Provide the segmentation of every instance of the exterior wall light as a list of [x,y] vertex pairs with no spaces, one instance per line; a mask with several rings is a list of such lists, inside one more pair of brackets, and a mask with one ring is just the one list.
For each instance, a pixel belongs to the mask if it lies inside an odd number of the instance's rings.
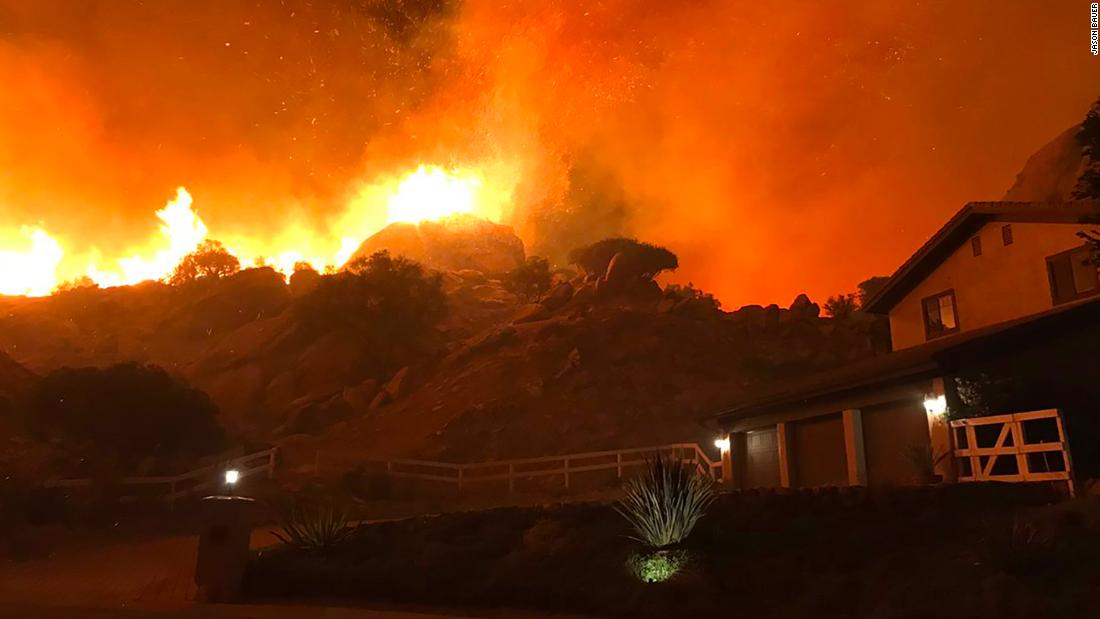
[[728,452],[730,449],[730,440],[728,436],[726,437],[719,438],[714,441],[715,446],[722,452]]
[[940,395],[933,397],[926,397],[923,403],[928,415],[934,417],[939,417],[945,414],[947,409],[946,399],[944,395]]
[[232,486],[237,483],[240,477],[239,471],[235,469],[230,469],[225,471],[224,477],[226,485]]

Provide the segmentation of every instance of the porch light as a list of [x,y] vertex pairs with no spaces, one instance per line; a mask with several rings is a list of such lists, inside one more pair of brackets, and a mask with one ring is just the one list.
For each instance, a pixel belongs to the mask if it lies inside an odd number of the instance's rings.
[[714,441],[715,446],[722,452],[726,452],[730,450],[730,440],[728,436],[726,437],[719,438]]
[[230,469],[225,471],[225,476],[224,476],[226,485],[230,485],[231,486],[237,483],[240,477],[238,470],[234,469]]
[[932,397],[926,397],[924,401],[924,406],[928,415],[930,416],[937,417],[944,415],[947,409],[946,397],[943,395]]

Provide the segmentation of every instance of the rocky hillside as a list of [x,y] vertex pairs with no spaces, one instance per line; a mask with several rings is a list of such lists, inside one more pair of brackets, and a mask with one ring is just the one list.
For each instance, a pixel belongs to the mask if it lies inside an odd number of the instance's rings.
[[[0,349],[39,374],[63,366],[107,365],[131,359],[161,365],[212,395],[229,430],[245,438],[302,447],[311,456],[318,445],[354,460],[384,456],[413,456],[455,460],[478,460],[710,438],[711,431],[699,424],[703,418],[739,398],[744,389],[863,357],[884,348],[882,323],[858,313],[841,321],[819,317],[819,308],[802,295],[788,308],[751,306],[725,313],[700,292],[676,287],[663,290],[650,278],[630,276],[628,261],[613,260],[604,274],[557,275],[556,285],[538,299],[514,293],[499,270],[523,260],[522,244],[506,229],[494,227],[484,233],[446,238],[446,230],[431,229],[432,263],[438,266],[449,312],[426,345],[407,352],[395,362],[383,365],[369,333],[344,324],[313,324],[305,319],[301,302],[321,276],[285,278],[268,268],[251,269],[226,278],[176,286],[154,283],[111,289],[82,288],[39,299],[0,298]],[[482,247],[479,270],[440,249],[472,246]],[[365,248],[401,251],[404,245],[375,238]],[[408,227],[386,233],[407,241]]]
[[1083,152],[1083,148],[1076,138],[1081,126],[1075,125],[1062,133],[1041,148],[1030,157],[1003,199],[1011,201],[1042,201],[1059,202],[1071,200],[1071,195],[1081,175],[1089,164]]

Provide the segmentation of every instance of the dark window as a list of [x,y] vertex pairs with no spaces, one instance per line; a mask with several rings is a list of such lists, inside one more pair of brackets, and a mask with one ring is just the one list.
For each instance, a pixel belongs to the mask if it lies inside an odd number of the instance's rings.
[[922,300],[923,316],[926,334],[926,339],[932,339],[959,331],[958,318],[954,290],[949,290],[926,298]]
[[971,243],[972,253],[974,257],[981,256],[982,252],[981,238],[977,236],[971,238]]
[[1095,295],[1100,293],[1100,280],[1097,269],[1093,263],[1091,250],[1085,245],[1047,258],[1048,275],[1053,303],[1056,305]]
[[1001,233],[1002,237],[1003,245],[1007,246],[1013,244],[1013,231],[1011,225],[1003,225],[1001,228]]

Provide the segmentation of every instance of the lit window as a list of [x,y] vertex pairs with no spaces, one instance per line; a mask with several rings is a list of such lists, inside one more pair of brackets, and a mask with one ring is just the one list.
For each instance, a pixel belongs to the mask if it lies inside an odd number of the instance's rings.
[[1047,258],[1048,274],[1053,304],[1057,305],[1094,295],[1100,292],[1100,281],[1090,248],[1085,245]]
[[982,249],[981,238],[978,236],[976,236],[971,238],[971,244],[972,252],[973,256],[977,257],[982,255]]
[[956,332],[959,328],[955,297],[953,289],[939,294],[928,297],[922,300],[924,322],[927,340]]

